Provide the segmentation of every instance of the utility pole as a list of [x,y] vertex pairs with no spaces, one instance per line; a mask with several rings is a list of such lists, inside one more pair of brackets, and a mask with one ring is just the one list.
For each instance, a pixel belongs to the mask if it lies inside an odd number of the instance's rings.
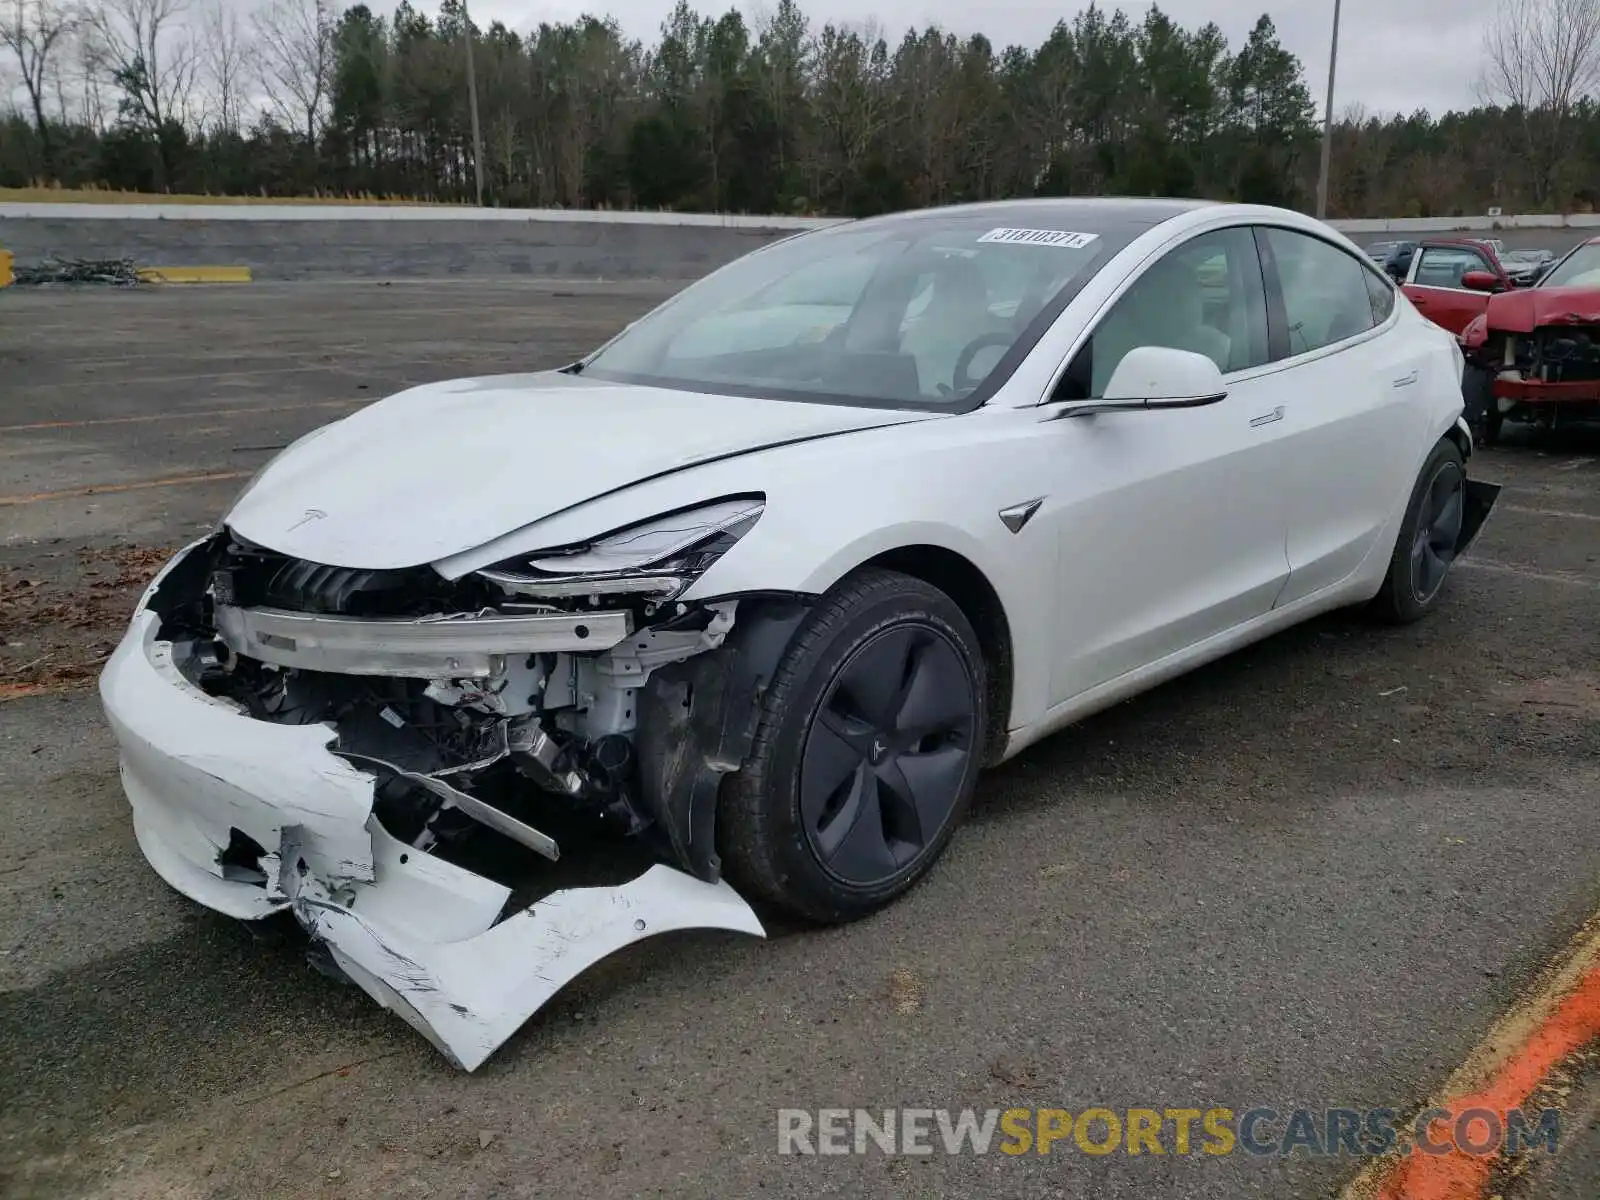
[[478,98],[474,67],[472,23],[467,8],[466,0],[462,0],[462,12],[466,50],[466,64],[473,145],[473,159],[476,201],[477,206],[483,207],[483,156],[480,125]]
[[1333,25],[1325,109],[1317,199],[1316,215],[1319,220],[1326,219],[1330,174],[1332,122],[1340,16],[1341,0],[1334,0]]

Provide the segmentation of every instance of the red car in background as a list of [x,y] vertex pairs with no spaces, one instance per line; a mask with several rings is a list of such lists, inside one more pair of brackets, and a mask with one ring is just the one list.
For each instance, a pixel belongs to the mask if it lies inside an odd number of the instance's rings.
[[[1573,248],[1532,286],[1514,289],[1497,285],[1482,291],[1482,309],[1465,323],[1458,336],[1472,377],[1464,380],[1471,422],[1475,406],[1483,409],[1476,422],[1485,441],[1495,440],[1505,420],[1530,421],[1548,430],[1563,422],[1600,419],[1600,237]],[[1469,271],[1461,279],[1467,293],[1492,281]],[[1430,289],[1423,298],[1435,307],[1421,310],[1443,325],[1433,313],[1442,310],[1433,299],[1436,289]],[[1473,404],[1475,386],[1482,398],[1478,406]],[[1467,305],[1447,309],[1452,316]]]
[[1439,239],[1420,242],[1400,287],[1419,311],[1435,323],[1459,335],[1473,319],[1485,312],[1492,295],[1512,290],[1514,284],[1492,247],[1485,242],[1469,239]]

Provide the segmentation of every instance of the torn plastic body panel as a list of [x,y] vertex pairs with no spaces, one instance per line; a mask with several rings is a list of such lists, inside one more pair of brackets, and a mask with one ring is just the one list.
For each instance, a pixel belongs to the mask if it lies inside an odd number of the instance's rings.
[[[342,974],[415,1027],[457,1065],[473,1070],[564,984],[608,953],[656,933],[704,926],[763,935],[759,919],[720,876],[713,839],[716,785],[748,749],[755,697],[803,608],[796,603],[753,606],[745,622],[736,602],[676,609],[652,625],[643,607],[574,612],[540,607],[459,608],[460,594],[437,613],[403,615],[419,591],[271,563],[271,609],[248,560],[261,553],[221,532],[177,555],[152,584],[101,678],[101,697],[120,748],[122,777],[140,846],[154,869],[181,894],[241,920],[290,911]],[[539,888],[537,878],[561,853],[551,828],[575,823],[643,836],[656,861],[635,878],[598,887]],[[651,769],[640,771],[634,742],[649,744]]]

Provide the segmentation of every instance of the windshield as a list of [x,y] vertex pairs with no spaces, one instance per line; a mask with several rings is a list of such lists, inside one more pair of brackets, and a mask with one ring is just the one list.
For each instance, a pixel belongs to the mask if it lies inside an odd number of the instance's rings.
[[[1149,224],[1108,225],[1102,220],[1087,228],[1006,228],[994,211],[900,217],[843,225],[773,244],[712,273],[630,327],[582,365],[584,377],[730,395],[863,405],[961,410],[982,402],[1008,377],[1061,308],[1108,258]],[[1065,224],[1060,215],[1034,211],[1014,224]]]
[[1539,283],[1539,287],[1600,286],[1600,243],[1590,243],[1577,248],[1546,275]]

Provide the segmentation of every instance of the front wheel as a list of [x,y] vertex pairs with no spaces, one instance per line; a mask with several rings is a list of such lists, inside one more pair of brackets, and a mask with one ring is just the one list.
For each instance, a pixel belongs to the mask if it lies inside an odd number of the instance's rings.
[[1424,466],[1415,485],[1383,585],[1373,603],[1377,615],[1393,624],[1407,624],[1419,619],[1436,606],[1447,575],[1455,559],[1465,517],[1466,470],[1461,450],[1446,438],[1437,445]]
[[909,889],[942,853],[971,800],[983,755],[982,735],[987,726],[985,666],[976,635],[961,609],[943,592],[911,576],[869,568],[848,578],[820,601],[795,635],[763,697],[753,747],[742,768],[726,782],[719,810],[719,839],[727,872],[737,885],[797,915],[823,923],[851,920],[878,909]]

